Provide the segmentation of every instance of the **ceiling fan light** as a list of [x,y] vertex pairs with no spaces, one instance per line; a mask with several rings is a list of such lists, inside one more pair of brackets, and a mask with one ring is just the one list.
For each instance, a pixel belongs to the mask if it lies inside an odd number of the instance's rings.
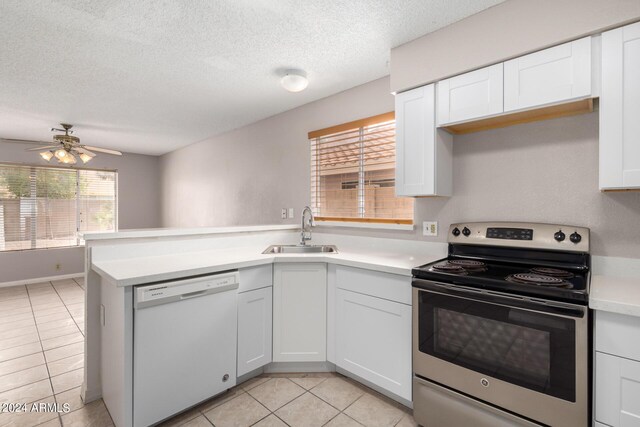
[[91,160],[92,160],[92,157],[89,155],[85,153],[80,153],[79,156],[83,163],[85,164]]
[[56,158],[60,161],[63,161],[63,159],[66,159],[64,158],[69,156],[69,155],[66,150],[62,149],[57,149],[54,154]]
[[54,157],[54,156],[53,152],[49,151],[44,151],[46,152],[41,152],[39,153],[42,158],[48,162]]
[[307,88],[309,82],[304,71],[298,70],[288,70],[285,75],[281,78],[280,82],[284,89],[290,92],[299,92]]

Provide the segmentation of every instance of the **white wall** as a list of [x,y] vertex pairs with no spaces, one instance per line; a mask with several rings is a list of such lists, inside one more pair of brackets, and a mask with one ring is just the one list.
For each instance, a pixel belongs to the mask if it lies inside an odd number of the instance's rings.
[[[383,78],[255,123],[217,137],[212,138],[165,155],[160,159],[163,192],[162,209],[164,226],[178,227],[269,224],[285,222],[298,224],[300,211],[310,201],[310,149],[307,137],[308,132],[344,122],[393,111],[394,101],[388,90],[389,78]],[[295,219],[283,221],[279,218],[282,207],[295,207]]]
[[[114,169],[118,170],[119,189],[118,198],[118,216],[120,229],[159,227],[161,223],[160,211],[159,157],[126,153],[121,157],[111,156],[103,154],[96,157],[89,165],[95,168]],[[0,252],[0,284],[8,282],[59,275],[76,274],[84,272],[84,248],[75,247],[11,252]],[[0,142],[0,163],[5,162],[44,165],[48,164],[36,153],[24,151],[29,145],[14,143]],[[61,268],[58,272],[55,268],[56,264],[60,264]]]
[[[453,222],[503,220],[565,223],[590,227],[592,231],[593,254],[640,258],[640,192],[602,193],[598,190],[598,113],[584,115],[516,126],[454,137],[454,193],[452,198],[416,198],[416,222],[438,220],[441,232],[437,238],[422,237],[420,226],[409,232],[331,228],[316,228],[316,232],[389,237],[445,242],[448,225]],[[308,131],[384,112],[393,108],[385,78],[281,114],[219,137],[202,142],[162,157],[161,164],[164,193],[163,204],[164,226],[186,226],[203,225],[218,226],[298,222],[300,209],[310,201]],[[279,217],[280,207],[296,207],[296,219],[283,221]]]
[[640,19],[640,0],[509,0],[493,7],[434,32],[395,48],[391,52],[391,91],[402,91],[444,78],[567,41]]

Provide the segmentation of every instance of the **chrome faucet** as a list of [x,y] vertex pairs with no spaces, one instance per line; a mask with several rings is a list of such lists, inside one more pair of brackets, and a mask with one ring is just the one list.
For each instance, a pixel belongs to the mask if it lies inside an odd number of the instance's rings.
[[[311,240],[312,236],[311,235],[312,233],[311,228],[313,225],[314,217],[311,209],[309,206],[305,206],[302,213],[301,234],[301,240],[300,245],[305,246],[307,241]],[[305,223],[305,218],[308,211],[309,217]]]

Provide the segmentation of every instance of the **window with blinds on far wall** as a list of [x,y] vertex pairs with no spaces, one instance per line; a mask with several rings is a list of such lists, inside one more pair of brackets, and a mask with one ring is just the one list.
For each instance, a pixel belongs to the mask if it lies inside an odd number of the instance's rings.
[[117,172],[95,170],[0,164],[0,251],[9,251],[76,246],[82,244],[79,232],[115,231],[117,227]]
[[311,152],[311,200],[316,221],[336,221],[405,224],[413,224],[413,198],[395,197],[395,118],[393,112],[309,133]]

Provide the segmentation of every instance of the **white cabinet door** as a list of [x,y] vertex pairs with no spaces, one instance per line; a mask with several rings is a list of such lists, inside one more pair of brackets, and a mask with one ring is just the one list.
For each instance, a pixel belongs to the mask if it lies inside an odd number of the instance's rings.
[[503,113],[503,64],[501,63],[437,82],[437,120],[438,126],[475,119]]
[[239,377],[263,366],[271,362],[272,358],[272,287],[263,288],[238,294],[238,349],[237,376]]
[[451,135],[442,130],[437,130],[435,126],[435,92],[434,85],[432,84],[395,95],[396,131],[396,178],[395,187],[397,196],[431,196],[435,195],[448,196],[452,194],[452,176]]
[[592,43],[591,36],[550,48],[514,59],[504,63],[504,108],[505,112],[524,109],[588,97],[592,96]]
[[640,42],[640,22],[607,32],[602,34],[602,74],[600,106],[600,169],[599,173],[600,189],[617,189],[640,188]]
[[596,351],[595,410],[595,420],[613,427],[640,427],[640,362],[614,356]]
[[327,286],[327,269],[324,263],[285,263],[274,265],[274,285],[273,324],[273,362],[283,362],[326,361],[326,308]]
[[411,400],[412,393],[411,382],[412,378],[411,357],[411,306],[344,290],[337,288],[336,321],[336,359],[335,363],[340,367],[407,400]]

